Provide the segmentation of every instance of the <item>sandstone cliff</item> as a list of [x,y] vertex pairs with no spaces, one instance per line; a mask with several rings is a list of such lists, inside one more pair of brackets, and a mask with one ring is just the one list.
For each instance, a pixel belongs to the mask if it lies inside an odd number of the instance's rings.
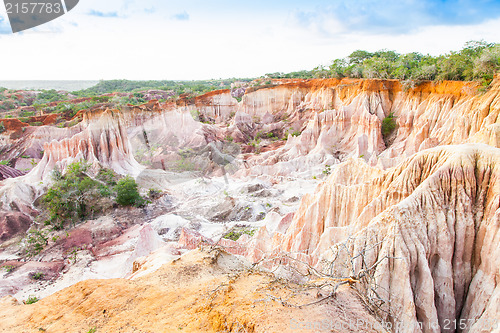
[[91,117],[86,113],[81,125],[82,131],[68,138],[58,141],[53,141],[44,145],[44,156],[37,166],[30,172],[29,176],[36,177],[45,178],[49,172],[58,166],[60,170],[64,170],[65,166],[76,160],[84,160],[92,165],[106,167],[110,168],[121,174],[127,174],[138,175],[143,168],[132,156],[130,143],[127,136],[126,130],[120,120],[121,112],[112,110],[107,110],[95,118]]
[[[392,315],[395,321],[407,324],[405,331],[424,332],[454,332],[455,328],[450,321],[470,320],[465,332],[491,331],[500,314],[498,298],[500,294],[498,282],[500,252],[498,247],[500,219],[500,150],[486,145],[459,145],[434,148],[420,152],[397,166],[384,172],[367,166],[359,160],[354,159],[340,165],[324,184],[318,187],[314,194],[305,196],[285,236],[276,238],[274,244],[286,252],[295,253],[297,257],[310,262],[327,273],[337,276],[354,276],[367,267],[373,267],[375,292],[384,300],[383,309]],[[422,322],[422,331],[416,324]]]

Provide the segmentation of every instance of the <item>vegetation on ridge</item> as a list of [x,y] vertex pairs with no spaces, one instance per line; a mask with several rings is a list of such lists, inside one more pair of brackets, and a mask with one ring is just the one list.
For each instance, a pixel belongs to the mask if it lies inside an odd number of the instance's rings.
[[94,96],[103,94],[116,92],[131,93],[137,93],[146,90],[155,90],[170,91],[172,96],[178,96],[182,94],[199,95],[211,91],[221,89],[231,89],[231,84],[237,81],[250,81],[253,79],[234,79],[218,80],[207,80],[185,81],[161,80],[156,81],[152,80],[146,81],[118,80],[102,80],[96,85],[90,88],[74,92],[73,93],[78,96]]
[[265,74],[270,78],[327,78],[331,77],[340,78],[346,77],[355,78],[370,78],[412,80],[482,80],[486,85],[492,79],[495,72],[500,69],[500,44],[481,41],[468,41],[460,51],[453,51],[444,55],[436,56],[426,55],[416,52],[402,54],[388,50],[381,50],[374,52],[370,52],[363,50],[356,50],[345,58],[333,60],[329,67],[319,66],[312,70],[288,73],[277,73]]

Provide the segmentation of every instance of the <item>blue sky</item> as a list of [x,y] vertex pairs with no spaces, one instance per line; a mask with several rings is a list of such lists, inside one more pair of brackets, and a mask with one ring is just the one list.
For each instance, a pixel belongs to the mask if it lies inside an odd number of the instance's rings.
[[373,51],[385,48],[403,52],[418,51],[424,53],[438,54],[461,48],[466,41],[481,39],[491,42],[500,42],[500,1],[476,0],[419,0],[373,0],[351,1],[347,0],[231,1],[220,0],[210,1],[193,0],[177,1],[141,0],[81,0],[74,9],[59,19],[29,31],[13,35],[10,31],[4,7],[0,6],[0,49],[9,51],[0,53],[0,61],[14,65],[2,69],[2,79],[199,79],[259,76],[269,72],[310,69],[320,64],[327,65],[332,59],[346,56],[358,48]]

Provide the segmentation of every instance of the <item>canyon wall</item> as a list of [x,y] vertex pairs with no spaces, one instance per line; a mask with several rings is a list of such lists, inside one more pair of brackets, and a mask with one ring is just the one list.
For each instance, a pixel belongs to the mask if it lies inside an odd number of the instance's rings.
[[[327,180],[311,195],[305,195],[285,236],[274,237],[274,246],[308,261],[326,273],[338,276],[354,276],[368,267],[373,267],[376,293],[387,302],[382,307],[398,321],[407,323],[407,332],[454,332],[455,328],[446,330],[446,322],[463,319],[472,319],[474,324],[467,327],[467,332],[485,331],[498,315],[498,272],[500,253],[497,245],[500,237],[500,153],[499,149],[484,145],[455,145],[435,148],[418,153],[396,167],[383,172],[354,159],[340,165]],[[425,329],[419,331],[417,322],[422,323]]]
[[[240,103],[231,97],[229,90],[216,91],[194,98],[184,98],[172,103],[159,103],[155,100],[140,106],[129,106],[119,110],[98,109],[81,112],[79,116],[86,119],[76,126],[62,129],[49,126],[27,127],[26,134],[18,138],[1,134],[5,149],[3,156],[10,159],[25,152],[32,152],[33,157],[42,150],[43,145],[52,141],[75,138],[66,142],[66,155],[77,154],[79,138],[74,137],[95,122],[93,131],[106,127],[105,122],[120,122],[112,126],[125,129],[130,146],[123,150],[129,143],[118,144],[116,153],[105,149],[94,149],[96,159],[108,164],[114,158],[123,159],[129,148],[135,157],[143,156],[147,159],[168,159],[180,149],[201,147],[212,141],[223,141],[230,137],[242,144],[247,144],[260,133],[273,133],[282,138],[281,142],[263,142],[258,149],[261,153],[245,156],[248,168],[239,172],[240,176],[304,174],[315,167],[336,164],[350,157],[361,157],[370,164],[385,168],[392,166],[414,153],[434,146],[467,142],[480,142],[498,146],[499,142],[497,123],[499,82],[497,77],[486,94],[478,94],[476,84],[460,82],[424,83],[416,87],[404,90],[400,82],[393,80],[318,79],[290,82],[270,87],[249,89]],[[395,114],[398,127],[390,141],[384,140],[381,134],[382,121],[391,113]],[[115,115],[103,121],[97,119],[111,111]],[[50,143],[48,151],[61,151]],[[119,166],[122,173],[132,168]],[[198,116],[205,119],[206,123],[197,122]],[[63,157],[52,154],[52,160]],[[123,130],[117,137],[123,137]]]

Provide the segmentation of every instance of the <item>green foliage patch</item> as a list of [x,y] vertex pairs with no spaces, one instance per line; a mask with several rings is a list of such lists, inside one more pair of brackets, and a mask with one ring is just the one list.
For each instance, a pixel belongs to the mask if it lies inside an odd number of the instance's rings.
[[138,207],[144,205],[145,201],[140,195],[138,191],[138,185],[132,177],[128,176],[127,177],[120,179],[117,183],[115,187],[116,193],[117,193],[116,202],[121,205],[126,206],[136,206]]
[[15,270],[16,267],[12,265],[7,265],[2,267],[4,268],[3,269],[8,273],[9,273]]
[[236,241],[244,234],[246,234],[250,236],[251,237],[253,237],[256,231],[256,229],[254,228],[234,228],[224,235],[223,238],[228,239],[235,241]]
[[[230,78],[232,79],[208,80],[186,81],[162,80],[136,81],[126,80],[103,80],[93,87],[83,90],[72,92],[78,96],[95,96],[114,92],[135,93],[146,90],[153,90],[172,91],[172,96],[178,96],[182,94],[197,95],[220,89],[231,89],[231,84],[237,81],[251,81],[251,79],[242,79]],[[136,97],[142,97],[142,95],[137,95]]]
[[38,255],[44,248],[48,242],[48,237],[46,232],[39,230],[31,230],[27,235],[25,239],[25,245],[24,252],[28,257],[32,257]]
[[74,224],[79,221],[89,216],[94,216],[94,214],[100,212],[102,208],[99,204],[100,199],[109,191],[108,185],[90,177],[87,172],[89,165],[83,162],[76,162],[69,165],[64,175],[56,169],[53,173],[54,183],[43,197],[43,202],[49,213],[49,217],[45,224],[50,225],[57,230],[63,229],[65,224],[70,221]]
[[340,78],[346,77],[355,78],[369,78],[392,79],[422,81],[423,80],[478,80],[487,85],[493,79],[493,75],[500,69],[500,44],[481,41],[468,41],[460,51],[454,51],[438,56],[425,55],[417,52],[402,54],[389,50],[381,50],[374,52],[370,52],[363,50],[356,50],[345,58],[332,60],[330,67],[319,66],[310,71],[291,72],[287,74],[283,73],[274,73],[266,74],[265,77],[274,78],[327,78],[331,77]]
[[35,272],[30,275],[30,277],[34,280],[40,280],[44,278],[45,274],[41,272]]
[[92,218],[97,214],[102,213],[107,209],[111,208],[114,202],[126,206],[141,206],[145,204],[145,200],[140,195],[138,191],[138,185],[132,177],[128,176],[121,179],[113,170],[103,168],[99,170],[95,176],[91,175],[88,164],[84,162],[76,162],[69,165],[64,174],[58,170],[54,170],[52,175],[53,183],[42,198],[42,204],[45,209],[48,217],[45,222],[46,225],[50,225],[54,230],[60,230],[69,224],[75,225],[78,222],[88,218]]
[[396,123],[395,117],[393,113],[390,113],[387,117],[383,119],[381,129],[384,139],[388,137],[396,128],[397,124]]
[[29,296],[27,300],[24,303],[28,305],[31,304],[33,304],[39,301],[39,299],[35,296]]

